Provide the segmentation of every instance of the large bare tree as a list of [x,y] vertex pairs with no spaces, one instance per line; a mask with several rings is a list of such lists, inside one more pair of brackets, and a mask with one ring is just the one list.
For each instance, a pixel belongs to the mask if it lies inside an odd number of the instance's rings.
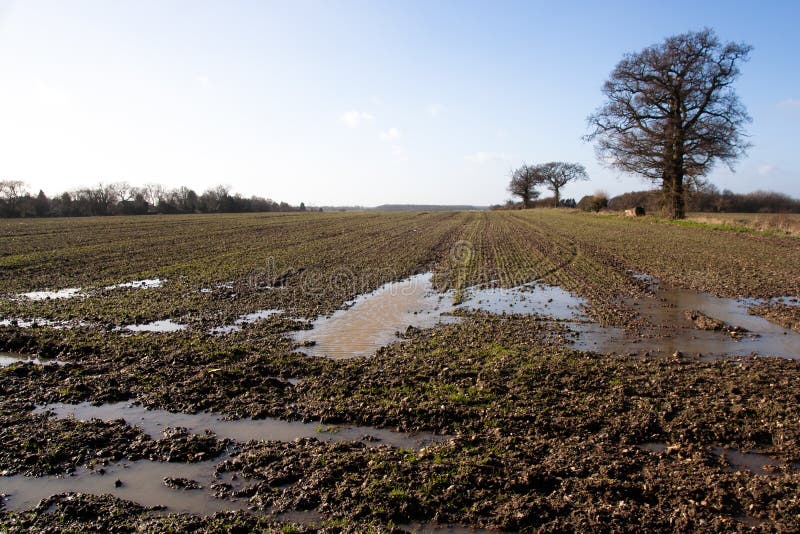
[[537,198],[540,194],[535,188],[544,182],[544,178],[540,172],[539,166],[533,166],[525,164],[511,172],[511,180],[508,189],[510,193],[514,196],[520,197],[524,208],[529,208],[531,201]]
[[588,119],[592,131],[586,139],[595,140],[598,156],[602,161],[626,172],[637,173],[662,185],[672,218],[685,218],[684,191],[688,181],[698,180],[709,172],[718,160],[730,166],[748,149],[743,127],[751,120],[731,85],[740,74],[739,63],[748,59],[752,47],[738,43],[721,43],[711,29],[671,37],[640,52],[626,55],[615,68],[604,85],[603,92],[609,100]]
[[585,169],[582,165],[574,163],[556,162],[551,162],[536,166],[543,179],[546,186],[554,195],[554,207],[559,206],[561,188],[570,182],[589,179]]

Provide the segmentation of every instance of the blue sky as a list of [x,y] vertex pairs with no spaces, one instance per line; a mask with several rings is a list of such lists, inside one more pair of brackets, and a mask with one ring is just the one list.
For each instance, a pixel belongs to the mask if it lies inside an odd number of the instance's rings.
[[754,146],[732,173],[722,166],[709,177],[718,187],[741,191],[771,188],[800,198],[800,155],[797,128],[800,119],[799,2],[670,2],[668,10],[659,2],[319,2],[79,1],[0,1],[0,179],[24,179],[32,189],[56,192],[104,181],[192,186],[199,191],[221,182],[237,192],[308,204],[452,203],[490,204],[505,201],[509,170],[520,164],[559,160],[579,162],[587,167],[592,181],[569,186],[565,194],[576,198],[602,188],[612,194],[648,186],[641,179],[599,166],[592,147],[580,139],[586,132],[586,116],[602,103],[601,85],[622,55],[660,41],[668,35],[709,26],[724,40],[744,41],[754,46],[751,62],[744,64],[737,91],[754,119],[749,129]]

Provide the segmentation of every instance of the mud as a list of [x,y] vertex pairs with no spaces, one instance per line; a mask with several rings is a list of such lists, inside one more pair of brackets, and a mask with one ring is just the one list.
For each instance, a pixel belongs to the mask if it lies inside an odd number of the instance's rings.
[[432,273],[425,273],[385,285],[373,292],[362,295],[331,316],[318,318],[311,325],[311,329],[295,332],[291,337],[301,345],[300,350],[305,354],[339,359],[368,355],[397,340],[398,335],[410,328],[431,328],[438,324],[454,322],[458,320],[452,313],[459,310],[477,310],[497,314],[536,314],[556,319],[585,318],[581,310],[587,302],[558,287],[532,284],[511,288],[496,287],[468,288],[456,303],[455,291],[437,293],[432,286]]
[[14,353],[0,352],[0,367],[4,367],[20,363],[27,363],[35,365],[64,365],[66,362],[53,358],[41,358],[34,355]]
[[[800,360],[769,357],[776,337],[786,337],[785,356],[795,351],[791,336],[750,321],[747,307],[772,320],[798,321],[791,296],[798,294],[796,267],[800,249],[792,242],[556,212],[530,210],[511,213],[364,215],[334,214],[136,219],[163,226],[164,233],[79,220],[66,248],[46,232],[34,239],[21,234],[2,245],[11,256],[0,270],[9,298],[0,300],[2,318],[45,318],[53,324],[27,328],[0,325],[2,350],[56,356],[71,365],[11,365],[0,369],[0,481],[22,474],[96,476],[120,491],[152,487],[191,499],[227,499],[246,510],[176,515],[139,506],[128,498],[60,492],[26,512],[0,508],[0,525],[11,531],[267,531],[390,532],[448,524],[509,531],[585,532],[798,531],[800,479]],[[361,294],[433,268],[441,294],[421,292],[418,299],[433,299],[433,309],[404,305],[387,335],[361,357],[310,358],[296,351],[289,333],[310,326],[297,319],[333,318],[345,302],[368,308]],[[70,287],[97,288],[146,276],[170,279],[159,290],[88,290],[86,297],[35,301],[13,297],[29,288]],[[124,420],[79,420],[32,413],[35,405],[90,402]],[[275,432],[249,436],[249,429],[269,416],[314,431],[291,441],[275,441]],[[121,335],[114,327],[169,318],[187,329],[150,335]],[[452,438],[399,449],[375,430],[447,435]],[[151,471],[145,482],[127,477],[121,464],[155,463],[165,469],[167,459],[180,468],[171,474]],[[122,401],[168,412],[158,421],[114,406]],[[414,311],[428,312],[451,318],[415,328]],[[246,312],[275,309],[285,313],[237,324]],[[333,425],[370,429],[341,442]],[[191,462],[216,466],[203,474],[183,469]],[[208,335],[219,326],[243,326],[221,335]],[[59,323],[87,322],[86,328],[55,328]],[[641,449],[643,443],[669,444],[654,451]],[[738,342],[729,333],[739,328],[749,330]],[[157,435],[169,424],[191,426]],[[625,270],[634,268],[656,276],[634,276]],[[88,474],[121,467],[113,476]],[[701,290],[732,299],[716,302]],[[673,287],[696,289],[681,297]],[[210,427],[222,434],[193,434]],[[561,288],[523,283],[540,280]],[[454,243],[468,252],[454,257]]]
[[576,323],[571,325],[577,333],[573,347],[582,350],[591,350],[602,353],[673,354],[677,352],[708,357],[760,355],[776,356],[795,359],[800,357],[800,335],[763,318],[749,313],[752,304],[749,300],[727,299],[696,291],[668,287],[647,276],[648,284],[652,285],[653,295],[635,299],[624,299],[624,304],[637,312],[640,321],[628,329],[604,327],[590,323]]
[[241,331],[243,325],[253,323],[260,320],[269,318],[274,315],[282,313],[282,310],[274,309],[266,309],[243,315],[236,319],[233,324],[220,326],[210,329],[209,333],[216,335],[222,335],[231,333]]
[[398,528],[413,534],[490,534],[500,532],[500,530],[480,529],[448,524],[440,525],[429,523],[406,523],[404,524],[399,524]]
[[372,446],[383,445],[416,450],[447,439],[449,437],[424,433],[413,435],[366,427],[331,426],[270,418],[225,420],[221,415],[210,413],[189,414],[175,413],[163,410],[150,410],[125,402],[96,406],[88,402],[76,405],[64,404],[54,404],[37,407],[34,413],[47,414],[57,418],[73,417],[82,421],[97,419],[109,421],[123,419],[127,424],[140,428],[153,439],[158,439],[167,427],[183,428],[196,435],[210,431],[219,438],[243,442],[254,440],[291,441],[302,438],[314,438],[324,442],[353,441],[363,441]]
[[399,333],[409,328],[430,328],[437,324],[457,320],[450,315],[459,310],[474,310],[497,314],[527,314],[567,322],[576,333],[573,337],[574,348],[605,353],[633,353],[672,354],[676,352],[698,354],[708,357],[758,355],[771,355],[792,358],[800,358],[800,335],[749,312],[750,301],[723,298],[695,291],[667,287],[649,275],[633,273],[633,277],[646,283],[651,296],[623,299],[622,304],[636,312],[639,321],[627,329],[604,326],[591,321],[585,311],[590,306],[588,302],[558,287],[538,284],[527,284],[513,288],[491,287],[466,289],[459,305],[454,303],[454,292],[437,293],[432,289],[430,272],[383,286],[379,290],[361,296],[344,309],[314,321],[310,329],[294,333],[291,337],[301,345],[299,350],[306,354],[337,359],[368,355],[396,340]]
[[[789,462],[782,462],[762,453],[741,451],[736,449],[714,446],[710,449],[719,459],[730,467],[732,471],[740,471],[755,474],[774,476],[777,474],[775,468],[780,466],[791,471],[800,467],[797,463]],[[649,442],[639,445],[642,449],[656,453],[669,453],[681,449],[680,445],[674,446],[670,446],[662,442]]]
[[[41,500],[60,493],[80,493],[100,495],[108,495],[134,502],[142,506],[158,508],[156,513],[190,513],[200,515],[207,515],[220,511],[247,510],[246,501],[216,498],[213,494],[212,486],[223,483],[227,484],[236,483],[228,477],[219,477],[214,474],[218,460],[187,464],[181,463],[166,463],[140,460],[106,465],[99,469],[81,468],[69,475],[63,476],[29,477],[24,476],[0,477],[0,493],[6,494],[6,508],[11,511],[32,510]],[[191,490],[170,487],[165,484],[165,479],[181,479],[192,480],[200,484],[203,488]]]

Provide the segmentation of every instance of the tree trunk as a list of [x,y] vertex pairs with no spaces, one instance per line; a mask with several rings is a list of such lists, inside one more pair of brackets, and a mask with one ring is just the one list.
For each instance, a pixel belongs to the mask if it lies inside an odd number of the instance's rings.
[[559,188],[555,187],[554,189],[553,187],[554,195],[554,207],[558,207],[559,205],[559,199],[560,197],[559,192]]
[[672,195],[672,175],[665,170],[662,175],[662,193],[661,208],[663,213],[666,214],[669,210],[671,213]]
[[684,180],[683,156],[682,143],[680,140],[676,140],[671,162],[668,182],[670,187],[667,192],[670,198],[670,214],[672,219],[685,219]]
[[685,204],[683,182],[683,176],[675,175],[673,179],[672,196],[672,219],[685,219]]
[[685,219],[684,187],[684,168],[683,164],[684,150],[684,140],[683,121],[681,115],[680,99],[676,97],[671,104],[672,118],[670,132],[670,142],[667,146],[671,146],[671,153],[669,154],[668,175],[665,184],[670,186],[669,190],[664,192],[670,196],[671,219]]

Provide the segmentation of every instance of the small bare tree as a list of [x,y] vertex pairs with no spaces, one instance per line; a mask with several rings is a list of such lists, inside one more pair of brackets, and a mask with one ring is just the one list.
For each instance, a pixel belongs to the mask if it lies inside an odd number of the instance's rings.
[[543,177],[544,183],[549,190],[553,192],[554,196],[554,207],[559,206],[561,188],[573,181],[586,180],[590,179],[585,169],[582,165],[574,163],[556,162],[551,162],[537,166],[539,175]]
[[532,166],[524,164],[521,167],[511,172],[511,180],[508,189],[510,193],[514,196],[520,197],[524,208],[529,208],[532,200],[537,199],[540,193],[535,188],[543,183],[544,178],[539,171],[538,166]]
[[739,63],[748,59],[752,47],[738,43],[721,43],[711,29],[671,37],[640,52],[626,55],[611,74],[602,91],[609,100],[588,119],[592,131],[587,139],[597,141],[596,149],[600,160],[626,172],[639,174],[661,184],[673,218],[685,218],[684,193],[687,183],[706,175],[719,160],[731,167],[750,145],[744,139],[743,127],[750,119],[731,86],[739,75]]
[[0,183],[0,200],[5,204],[4,215],[18,216],[17,212],[21,198],[28,194],[25,182],[18,180],[2,180]]

